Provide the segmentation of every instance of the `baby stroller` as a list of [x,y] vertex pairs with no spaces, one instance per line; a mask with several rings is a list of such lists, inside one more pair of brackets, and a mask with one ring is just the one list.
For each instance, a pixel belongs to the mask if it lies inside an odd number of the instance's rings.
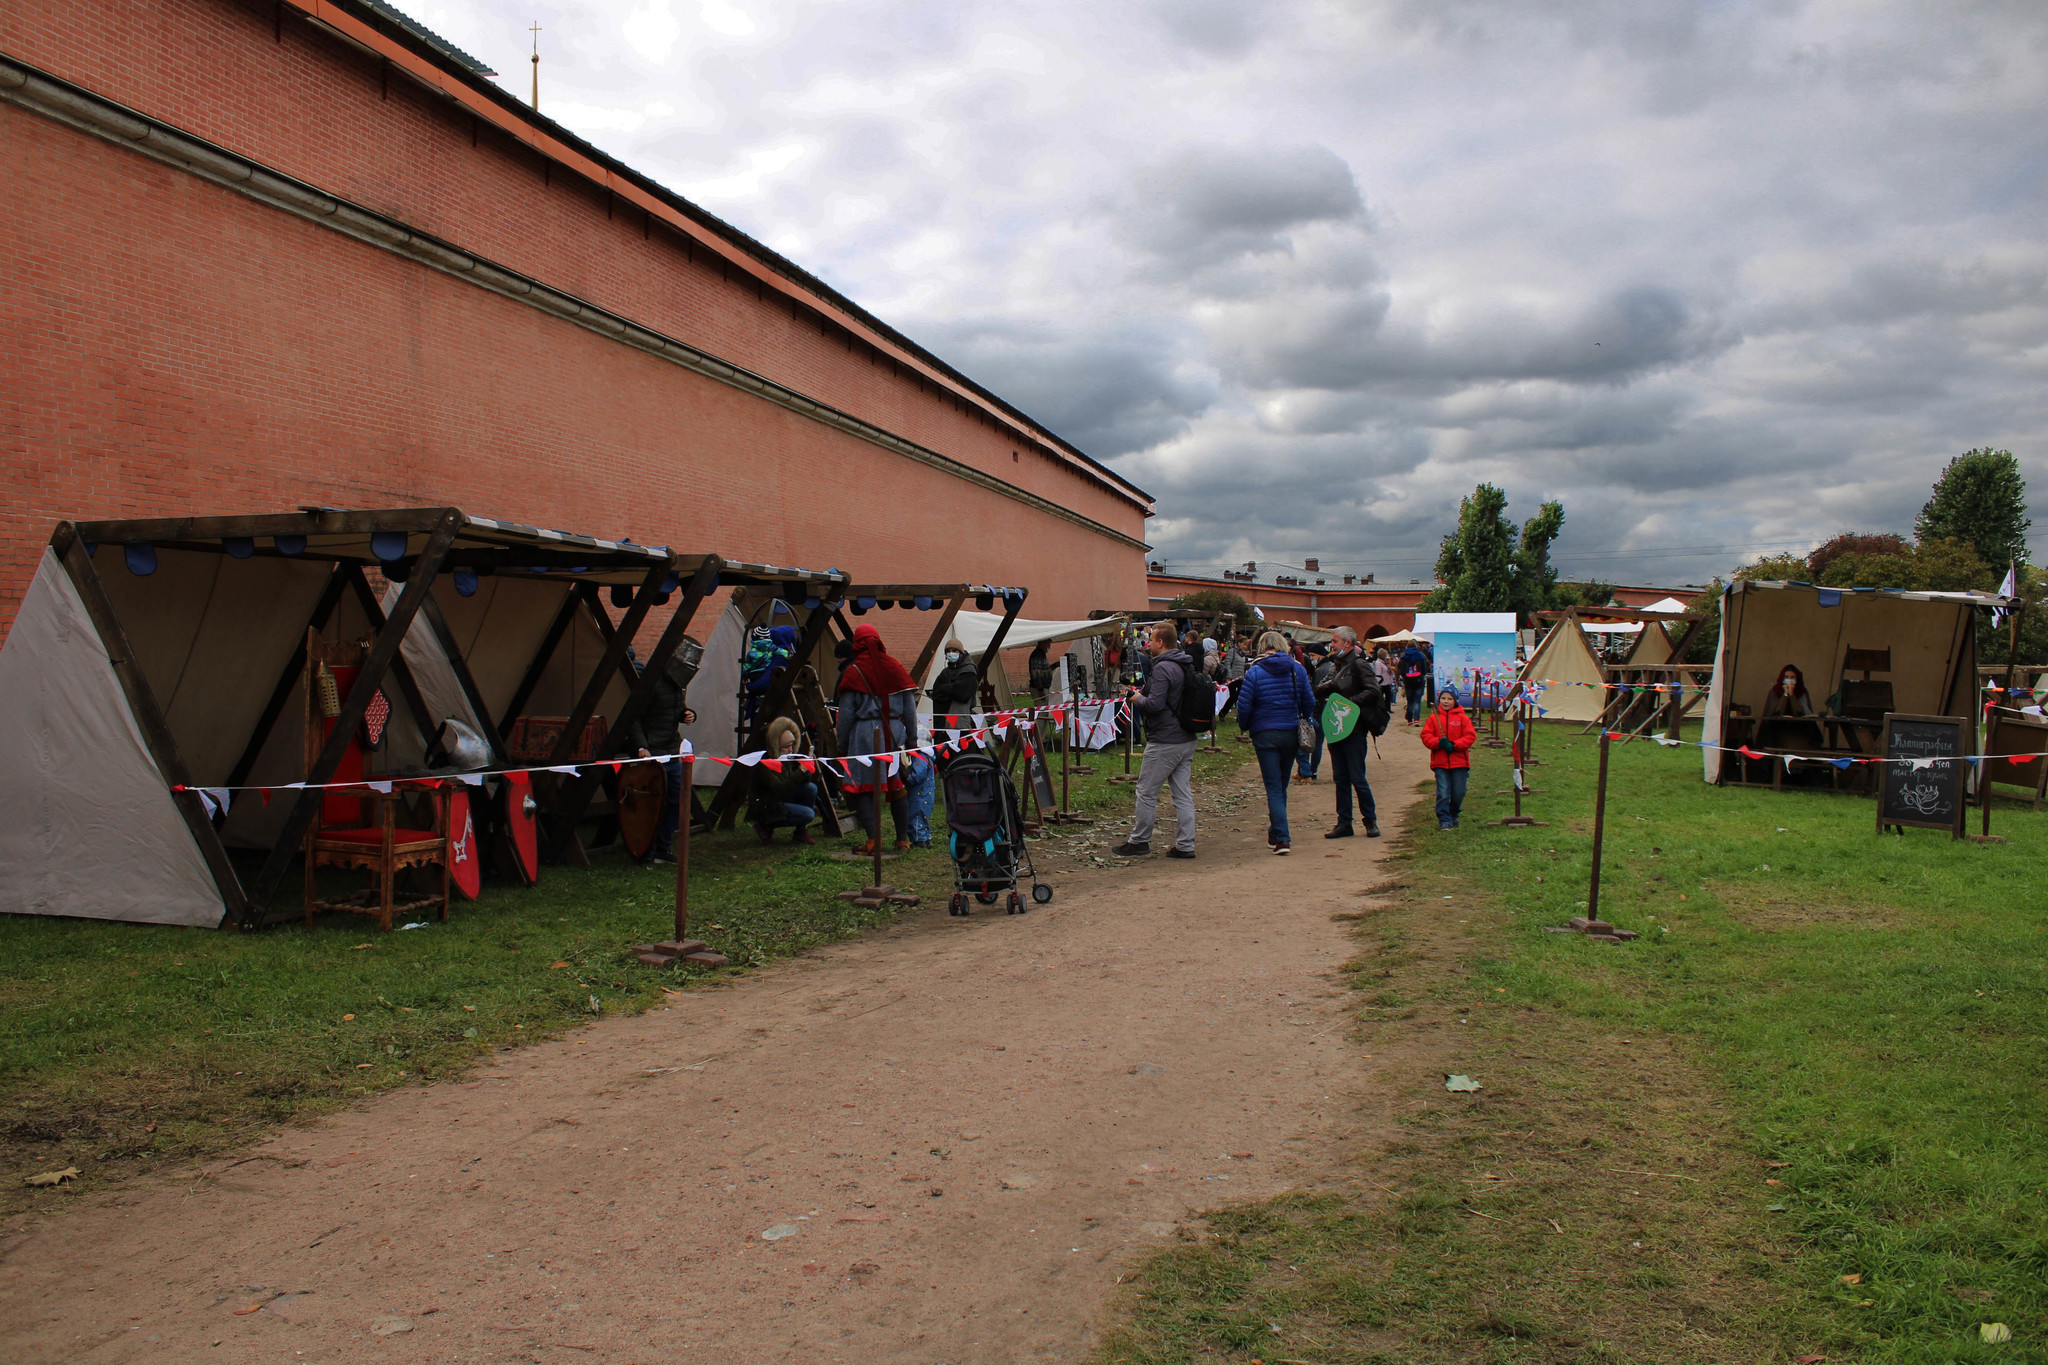
[[1022,879],[1030,879],[1032,900],[1042,905],[1052,899],[1053,887],[1037,881],[1029,850],[1023,837],[1019,798],[1005,768],[985,753],[971,752],[949,761],[943,776],[947,825],[956,886],[949,905],[952,916],[968,916],[970,893],[983,904],[992,904],[1006,892],[1008,914],[1022,914],[1029,908],[1020,891]]

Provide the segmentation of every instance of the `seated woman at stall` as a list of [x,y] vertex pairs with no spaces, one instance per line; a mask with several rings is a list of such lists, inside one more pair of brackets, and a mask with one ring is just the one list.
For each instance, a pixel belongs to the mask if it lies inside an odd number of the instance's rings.
[[779,772],[762,763],[753,768],[749,790],[748,818],[763,844],[771,842],[775,830],[786,826],[792,829],[791,842],[807,846],[816,842],[807,828],[818,816],[818,808],[823,798],[817,779],[801,767],[799,749],[801,733],[796,723],[785,716],[770,720],[767,730],[768,756],[782,761]]
[[[838,747],[851,773],[842,788],[854,798],[857,826],[871,836],[861,852],[872,855],[878,830],[875,797],[878,785],[889,804],[898,849],[909,849],[909,811],[900,763],[896,772],[887,774],[883,764],[859,761],[861,755],[901,751],[917,745],[916,685],[903,665],[888,653],[877,629],[865,623],[854,630],[850,655],[836,689]],[[887,714],[887,735],[882,721]]]
[[1801,670],[1788,662],[1779,672],[1758,714],[1757,742],[1764,747],[1783,748],[1820,747],[1823,741],[1813,702],[1805,686]]

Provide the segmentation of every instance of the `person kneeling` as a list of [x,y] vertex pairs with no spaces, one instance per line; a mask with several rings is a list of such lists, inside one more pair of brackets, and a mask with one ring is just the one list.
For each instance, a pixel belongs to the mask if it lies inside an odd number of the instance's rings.
[[1445,687],[1439,694],[1437,706],[1423,725],[1420,738],[1431,753],[1431,762],[1436,784],[1436,810],[1441,830],[1456,829],[1467,788],[1470,768],[1469,752],[1476,741],[1476,730],[1466,711],[1460,706],[1455,688]]
[[823,795],[814,777],[802,768],[798,751],[800,732],[795,722],[780,716],[768,724],[768,756],[780,760],[780,772],[769,768],[766,763],[757,764],[753,770],[749,795],[748,817],[763,844],[771,842],[774,830],[786,826],[792,829],[791,843],[808,845],[816,842],[807,828],[815,818]]

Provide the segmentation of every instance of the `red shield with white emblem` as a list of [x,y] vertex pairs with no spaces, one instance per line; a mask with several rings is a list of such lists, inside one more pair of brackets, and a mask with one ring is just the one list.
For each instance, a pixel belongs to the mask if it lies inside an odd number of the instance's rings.
[[457,790],[452,796],[449,809],[450,831],[450,879],[453,887],[469,900],[476,900],[481,890],[482,866],[478,851],[469,790],[465,787]]
[[526,885],[537,883],[540,869],[538,847],[537,804],[533,795],[531,774],[524,772],[506,774],[505,807],[504,811],[505,829],[515,871]]

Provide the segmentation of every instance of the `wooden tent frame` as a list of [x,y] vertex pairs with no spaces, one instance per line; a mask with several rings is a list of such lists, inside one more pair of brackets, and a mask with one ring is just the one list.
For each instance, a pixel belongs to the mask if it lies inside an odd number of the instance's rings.
[[[678,556],[666,549],[542,529],[470,515],[455,507],[343,511],[319,507],[285,514],[58,523],[49,544],[85,604],[147,746],[214,879],[226,912],[222,923],[250,929],[274,921],[272,903],[321,798],[317,786],[330,780],[378,691],[391,680],[423,741],[431,743],[438,727],[400,650],[416,618],[423,620],[474,714],[482,720],[494,768],[511,766],[503,740],[579,605],[591,610],[609,639],[557,744],[554,762],[568,762],[578,734],[624,661],[627,643],[655,601],[688,579],[683,601],[648,664],[663,666],[723,563],[716,555]],[[93,561],[90,548],[99,544],[150,545],[185,552],[231,554],[230,541],[248,558],[328,562],[331,575],[303,628],[324,629],[346,594],[353,594],[374,633],[369,654],[255,878],[245,885],[229,857],[214,816],[209,814]],[[456,571],[557,583],[573,573],[575,584],[506,714],[494,723],[430,589],[439,575]],[[305,645],[300,639],[229,776],[229,787],[245,783],[303,672]],[[623,621],[614,629],[596,604],[597,588],[608,583],[632,593]],[[607,738],[622,733],[651,691],[651,672],[636,680],[621,717],[612,719]],[[387,614],[366,577],[372,564],[402,588]],[[403,551],[385,559],[395,537]]]
[[[829,628],[843,640],[851,640],[854,628],[845,620],[848,607],[858,616],[888,603],[913,610],[935,610],[940,614],[909,672],[914,680],[922,679],[967,601],[1003,601],[1004,618],[979,662],[983,677],[1028,596],[1028,589],[964,584],[840,584],[833,599],[819,601],[801,629],[793,667],[777,670],[740,747],[742,754],[766,748],[768,724],[795,704],[802,716],[813,721],[829,714],[825,684],[807,664]],[[752,770],[734,764],[695,826],[701,830],[734,828],[741,810]],[[984,686],[984,704],[992,704]]]
[[[811,625],[829,616],[846,592],[846,575],[837,571],[822,571],[739,562],[708,555],[691,583],[691,594],[671,622],[635,676],[623,650],[640,621],[630,613],[616,627],[622,664],[634,679],[634,691],[612,723],[594,758],[611,759],[623,751],[631,730],[651,700],[655,682],[675,652],[697,608],[713,590],[763,586],[779,590],[784,600],[812,608],[812,618],[800,636],[798,658],[807,657],[823,627]],[[582,848],[575,832],[604,775],[592,767],[567,784],[555,804],[549,842],[556,856],[576,857]],[[794,679],[778,679],[764,704],[786,703]],[[563,734],[564,743],[572,742],[591,712],[573,715]],[[720,789],[721,796],[743,770],[735,764]],[[685,789],[684,798],[695,806],[695,789]],[[765,744],[765,723],[759,724],[761,742]],[[602,689],[590,697],[593,706]],[[686,818],[696,821],[694,808]]]

